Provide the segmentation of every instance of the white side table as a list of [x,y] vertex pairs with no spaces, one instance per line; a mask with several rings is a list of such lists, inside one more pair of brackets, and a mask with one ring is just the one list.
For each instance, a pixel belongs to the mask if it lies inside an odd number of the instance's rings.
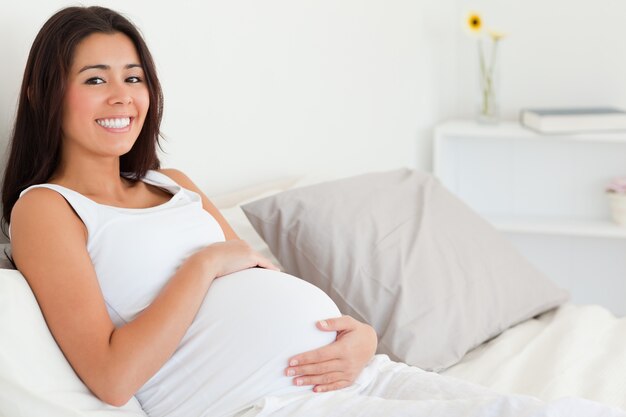
[[626,133],[609,133],[562,135],[540,135],[522,127],[516,122],[504,122],[497,125],[480,125],[471,121],[450,121],[436,127],[434,147],[434,172],[443,184],[505,234],[531,262],[558,284],[570,291],[574,302],[602,304],[620,316],[626,316],[626,227],[616,225],[610,218],[608,203],[603,189],[614,176],[626,176]]

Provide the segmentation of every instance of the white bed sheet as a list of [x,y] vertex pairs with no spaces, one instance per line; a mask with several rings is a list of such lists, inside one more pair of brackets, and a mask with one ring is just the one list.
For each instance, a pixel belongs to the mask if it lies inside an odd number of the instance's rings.
[[454,378],[448,377],[391,361],[384,355],[377,355],[353,385],[343,390],[321,394],[301,393],[291,396],[267,397],[259,402],[258,407],[245,413],[244,417],[290,417],[294,416],[313,417],[377,417],[381,416],[402,417],[428,416],[433,417],[466,416],[495,417],[601,417],[626,417],[626,411],[578,398],[565,398],[548,402],[543,402],[530,396],[512,395],[500,395],[489,389]]
[[617,318],[605,308],[595,305],[580,305],[566,304],[554,310],[515,326],[470,352],[457,364],[447,370],[443,374],[474,382],[504,393],[523,393],[547,400],[552,400],[566,396],[576,396],[626,409],[626,318]]

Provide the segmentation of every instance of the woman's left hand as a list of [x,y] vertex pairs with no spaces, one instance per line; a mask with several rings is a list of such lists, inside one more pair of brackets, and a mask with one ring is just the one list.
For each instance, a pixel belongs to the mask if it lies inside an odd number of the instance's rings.
[[290,358],[288,367],[285,372],[287,376],[294,377],[294,385],[314,385],[313,390],[317,392],[323,392],[337,390],[351,385],[373,356],[377,347],[377,335],[372,327],[349,316],[335,318],[319,321],[316,325],[321,331],[337,331],[337,336],[335,342],[321,348],[300,354]]

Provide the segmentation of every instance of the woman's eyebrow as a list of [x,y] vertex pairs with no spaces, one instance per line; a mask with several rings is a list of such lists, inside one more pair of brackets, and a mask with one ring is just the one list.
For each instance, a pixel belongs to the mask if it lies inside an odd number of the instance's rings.
[[[77,73],[81,73],[87,70],[92,69],[108,70],[111,68],[109,65],[101,64],[98,64],[94,65],[87,65],[81,68]],[[139,64],[132,63],[134,64],[127,64],[124,68],[126,69],[137,68],[141,68],[143,67]]]

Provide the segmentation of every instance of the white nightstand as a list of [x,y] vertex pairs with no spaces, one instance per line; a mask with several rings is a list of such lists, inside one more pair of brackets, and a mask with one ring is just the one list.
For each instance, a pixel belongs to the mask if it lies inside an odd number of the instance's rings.
[[434,148],[434,173],[449,189],[505,233],[526,257],[553,280],[571,292],[573,301],[577,303],[596,303],[606,306],[619,316],[626,316],[626,228],[614,224],[610,219],[608,203],[603,191],[612,177],[626,176],[626,133],[602,133],[567,135],[540,135],[522,127],[516,122],[504,122],[497,125],[482,125],[469,121],[452,121],[436,126]]

